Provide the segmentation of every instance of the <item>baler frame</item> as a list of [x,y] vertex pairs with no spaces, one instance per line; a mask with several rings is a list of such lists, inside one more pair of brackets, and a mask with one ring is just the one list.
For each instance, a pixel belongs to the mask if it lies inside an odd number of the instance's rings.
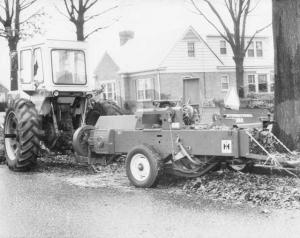
[[[182,119],[182,112],[181,108],[173,107],[175,108],[159,108],[146,110],[139,112],[135,115],[105,116],[99,118],[96,125],[78,129],[84,139],[81,148],[76,137],[73,138],[75,151],[82,155],[89,156],[89,161],[93,163],[97,161],[98,154],[102,159],[103,155],[127,155],[126,163],[127,175],[132,184],[138,187],[151,187],[155,185],[158,178],[162,171],[185,177],[196,177],[204,174],[216,168],[222,163],[227,165],[236,170],[243,170],[248,166],[254,163],[261,162],[267,163],[271,161],[276,161],[268,151],[263,149],[267,156],[264,155],[251,153],[250,146],[250,142],[255,139],[248,130],[235,127],[224,129],[211,128],[209,129],[202,129],[196,125],[185,125]],[[142,177],[145,169],[149,172],[149,178],[144,181],[140,181],[135,178],[132,171],[136,171],[137,177],[140,171]],[[291,153],[281,142],[279,143]]]

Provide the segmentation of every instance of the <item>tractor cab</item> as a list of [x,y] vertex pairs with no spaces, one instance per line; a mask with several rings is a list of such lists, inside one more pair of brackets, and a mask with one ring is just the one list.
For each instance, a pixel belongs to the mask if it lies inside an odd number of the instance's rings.
[[40,90],[53,93],[66,92],[82,92],[91,91],[93,86],[88,79],[87,68],[87,47],[86,43],[82,42],[55,40],[46,40],[42,42],[27,44],[21,44],[18,49],[19,65],[18,74],[19,72],[19,90],[31,95]]

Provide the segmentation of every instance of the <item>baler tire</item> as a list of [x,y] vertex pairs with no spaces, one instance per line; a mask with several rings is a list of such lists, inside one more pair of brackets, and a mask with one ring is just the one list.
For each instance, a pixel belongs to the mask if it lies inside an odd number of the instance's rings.
[[36,164],[40,146],[40,139],[42,135],[40,119],[33,103],[25,99],[17,99],[13,105],[13,107],[9,108],[6,114],[4,126],[4,144],[6,161],[9,168],[14,171],[27,171],[33,168]]
[[[135,147],[128,153],[126,160],[126,173],[129,180],[135,187],[144,188],[149,188],[157,186],[160,177],[162,173],[163,165],[163,161],[158,153],[150,146],[146,144],[142,144]],[[148,170],[148,175],[146,172],[146,176],[143,176],[143,169]],[[139,162],[139,164],[136,163]]]

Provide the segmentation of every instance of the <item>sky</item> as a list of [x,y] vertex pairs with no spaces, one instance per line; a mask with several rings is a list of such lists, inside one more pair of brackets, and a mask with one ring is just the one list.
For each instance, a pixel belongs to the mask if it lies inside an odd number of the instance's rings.
[[[97,64],[105,50],[114,47],[119,41],[118,33],[123,30],[131,30],[138,34],[145,32],[157,31],[163,29],[192,24],[197,24],[205,26],[207,25],[201,16],[193,12],[194,8],[190,4],[189,0],[101,0],[99,5],[93,9],[96,13],[116,4],[120,5],[117,9],[107,14],[103,17],[97,19],[89,25],[88,31],[101,23],[102,26],[110,25],[111,26],[98,32],[88,39],[89,45],[92,53],[90,55],[90,69],[93,69]],[[42,23],[44,32],[42,37],[38,36],[35,38],[61,39],[68,40],[75,40],[75,27],[70,23],[66,17],[59,13],[57,9],[64,11],[63,0],[39,0],[39,6],[35,6],[35,8],[43,7],[47,14]],[[271,0],[251,0],[259,3],[256,8],[251,14],[248,19],[248,24],[249,34],[251,34],[257,29],[271,22],[272,21],[271,8]],[[7,87],[9,86],[9,64],[8,53],[5,41],[0,40],[0,73],[1,71],[0,83]],[[212,0],[221,12],[225,13],[222,3],[225,0]],[[210,18],[217,22],[209,12],[207,8],[203,8]],[[271,33],[271,28],[264,33],[270,35]],[[118,19],[116,22],[114,19]]]

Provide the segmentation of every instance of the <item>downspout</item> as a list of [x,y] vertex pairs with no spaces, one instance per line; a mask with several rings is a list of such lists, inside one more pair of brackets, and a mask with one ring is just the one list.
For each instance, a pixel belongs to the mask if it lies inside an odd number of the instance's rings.
[[161,100],[161,93],[160,78],[160,71],[158,68],[157,72],[157,76],[158,90],[158,100]]
[[204,98],[205,100],[207,95],[206,88],[206,72],[204,72],[204,78],[203,76],[204,82]]

